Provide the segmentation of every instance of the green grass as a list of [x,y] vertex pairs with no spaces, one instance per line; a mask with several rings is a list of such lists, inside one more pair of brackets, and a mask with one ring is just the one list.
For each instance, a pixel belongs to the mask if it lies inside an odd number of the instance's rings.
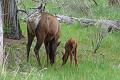
[[[32,45],[30,55],[30,60],[28,64],[26,61],[26,52],[27,36],[26,25],[25,23],[21,21],[21,28],[23,33],[25,37],[21,40],[8,42],[6,46],[6,50],[8,53],[8,65],[4,66],[5,67],[0,67],[0,80],[120,80],[120,66],[119,68],[120,62],[120,36],[119,38],[120,32],[118,31],[112,31],[114,32],[108,34],[103,40],[101,46],[98,50],[96,55],[92,55],[93,50],[92,41],[97,33],[99,32],[99,29],[94,26],[89,27],[85,28],[78,23],[72,24],[70,25],[62,23],[61,26],[61,34],[60,39],[61,43],[59,47],[58,47],[56,59],[56,64],[52,66],[50,65],[46,66],[46,55],[45,50],[43,45],[39,51],[40,53],[42,68],[36,64],[38,63],[37,62],[34,53],[34,48],[36,40],[35,38],[34,41]],[[72,37],[75,38],[78,42],[78,61],[79,63],[77,67],[74,64],[70,65],[70,61],[68,59],[68,62],[62,67],[61,68],[62,60],[62,53],[61,53],[64,49],[64,45],[67,40]],[[119,8],[115,7],[108,8],[106,0],[96,0],[99,4],[99,6],[93,6],[91,10],[92,10],[94,19],[95,18],[104,19],[119,19],[120,15],[120,11]],[[57,5],[53,5],[53,3],[49,3],[47,6],[47,10],[54,14],[61,13],[62,13],[61,10],[57,9]],[[19,61],[19,66],[16,66],[16,62],[15,58],[17,50],[18,47],[19,49],[20,56]],[[29,0],[25,0],[25,4],[26,4],[27,8],[33,7],[36,5],[31,2],[26,2]],[[77,16],[76,13],[72,14]],[[85,17],[81,15],[80,17]]]
[[[28,39],[26,39],[20,40],[24,42],[24,44],[18,43],[10,46],[11,50],[10,54],[12,54],[12,58],[10,63],[7,70],[1,72],[0,79],[3,80],[25,80],[69,80],[102,80],[118,80],[120,79],[119,74],[120,76],[120,69],[118,68],[119,62],[120,61],[119,58],[120,58],[119,53],[120,49],[119,47],[120,43],[118,43],[120,40],[119,36],[120,32],[115,32],[111,33],[103,40],[102,44],[97,53],[96,57],[93,57],[92,52],[92,47],[91,42],[92,38],[91,37],[95,35],[97,30],[97,28],[93,27],[88,28],[84,28],[79,24],[77,23],[72,25],[62,24],[61,27],[61,38],[60,36],[61,43],[59,47],[58,47],[56,64],[52,66],[48,65],[47,69],[43,69],[46,68],[46,56],[44,48],[44,45],[40,50],[41,62],[43,66],[42,70],[38,65],[37,67],[37,62],[33,51],[36,39],[33,43],[33,45],[30,54],[30,62],[28,63],[26,63],[26,59],[25,55],[26,53],[26,49],[25,49],[27,41],[24,41]],[[74,62],[70,67],[70,61],[68,61],[66,65],[62,67],[61,68],[62,58],[61,60],[62,56],[61,51],[63,51],[65,42],[67,40],[72,37],[75,38],[77,41],[78,39],[78,59],[79,63],[78,67],[75,67]],[[16,51],[16,48],[20,48],[20,63],[19,70],[15,69],[17,68],[14,59]],[[25,29],[22,31],[26,31],[26,27],[21,29]],[[24,26],[22,27],[25,27],[25,24],[21,24]],[[103,56],[99,54],[103,54],[105,56]],[[27,37],[26,34],[25,37]]]

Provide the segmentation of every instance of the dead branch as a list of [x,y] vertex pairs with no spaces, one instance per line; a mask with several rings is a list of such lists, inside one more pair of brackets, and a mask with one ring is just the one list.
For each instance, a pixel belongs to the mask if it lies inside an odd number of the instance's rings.
[[96,1],[94,0],[92,1],[97,5],[98,5]]
[[17,9],[18,10],[15,12],[19,13],[17,12],[22,12],[28,15],[28,12],[25,10]]

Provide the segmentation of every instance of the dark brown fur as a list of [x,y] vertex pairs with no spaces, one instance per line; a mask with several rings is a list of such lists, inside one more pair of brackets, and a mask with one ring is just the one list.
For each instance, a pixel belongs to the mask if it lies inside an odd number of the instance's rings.
[[42,12],[41,14],[41,18],[38,25],[36,29],[35,28],[35,34],[33,34],[34,32],[31,32],[29,28],[30,28],[28,25],[28,37],[27,52],[27,62],[29,59],[29,54],[31,45],[34,38],[36,35],[37,40],[36,45],[34,49],[35,54],[39,65],[41,64],[40,62],[39,53],[38,53],[40,48],[42,44],[43,43],[44,43],[47,55],[47,63],[48,61],[48,57],[49,55],[50,62],[51,64],[55,63],[56,50],[59,43],[58,44],[58,40],[60,35],[60,26],[58,21],[56,17],[55,16],[45,12]]
[[69,56],[70,56],[70,62],[72,65],[72,57],[74,57],[75,63],[76,66],[78,64],[77,55],[77,41],[72,38],[68,40],[65,45],[65,53],[64,53],[62,58],[63,62],[62,65],[66,64],[67,61]]

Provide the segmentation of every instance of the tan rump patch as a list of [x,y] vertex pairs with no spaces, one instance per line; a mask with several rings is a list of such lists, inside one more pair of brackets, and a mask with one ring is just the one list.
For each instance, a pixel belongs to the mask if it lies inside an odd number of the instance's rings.
[[28,25],[29,32],[30,31],[33,33],[35,33],[35,29],[36,29],[39,22],[41,18],[41,14],[38,12],[36,12],[32,14],[28,17],[27,21]]

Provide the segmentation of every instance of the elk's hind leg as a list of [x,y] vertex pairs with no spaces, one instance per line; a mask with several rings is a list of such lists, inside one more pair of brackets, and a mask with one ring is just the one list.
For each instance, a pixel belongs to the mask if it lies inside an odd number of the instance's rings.
[[56,53],[56,51],[57,47],[55,39],[52,39],[50,42],[50,47],[49,45],[50,52],[49,56],[50,60],[50,63],[53,64],[55,63]]
[[28,39],[27,48],[27,63],[29,60],[29,54],[32,43],[33,39],[34,39],[35,35],[32,34],[32,32],[31,34],[27,28]]
[[44,33],[40,33],[39,31],[36,31],[37,42],[35,47],[34,50],[37,60],[39,65],[41,65],[40,60],[39,54],[39,50],[41,46],[44,41],[44,36],[45,38]]
[[45,47],[47,56],[47,64],[48,66],[49,58],[50,51],[49,47],[49,45],[50,47],[49,42],[44,42]]

